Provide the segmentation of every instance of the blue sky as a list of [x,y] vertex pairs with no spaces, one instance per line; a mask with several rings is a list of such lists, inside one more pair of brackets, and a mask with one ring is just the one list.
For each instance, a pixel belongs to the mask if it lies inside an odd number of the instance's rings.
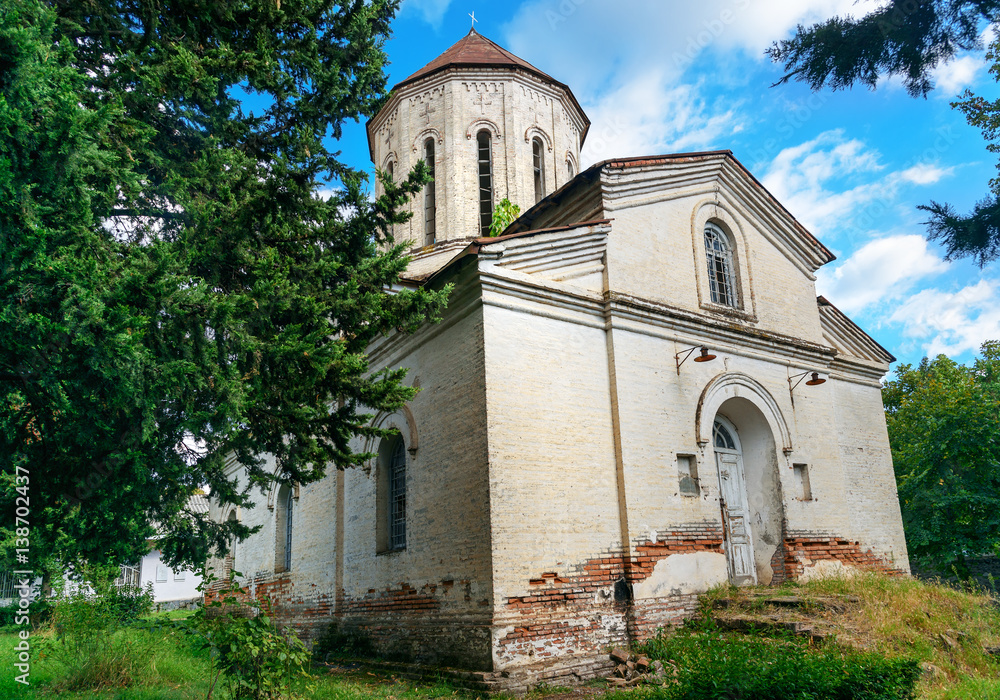
[[[473,10],[478,31],[571,87],[593,123],[582,153],[583,167],[608,157],[728,149],[838,258],[819,272],[818,289],[903,362],[916,363],[923,355],[943,353],[961,362],[971,361],[983,340],[1000,338],[1000,262],[982,271],[968,261],[944,262],[941,247],[924,241],[924,213],[915,208],[932,200],[952,203],[963,213],[987,193],[989,179],[997,176],[996,156],[987,152],[982,137],[948,103],[966,87],[993,100],[999,93],[981,51],[959,57],[936,72],[936,88],[927,99],[910,99],[899,80],[887,81],[876,90],[812,93],[798,84],[770,87],[782,73],[763,54],[772,41],[790,36],[797,23],[807,24],[840,13],[862,14],[874,4],[867,0],[704,0],[694,3],[619,0],[526,0],[519,3],[436,0],[404,0],[389,43],[390,85],[400,81],[444,51],[468,31]],[[337,147],[351,165],[370,169],[363,126],[351,126]]]

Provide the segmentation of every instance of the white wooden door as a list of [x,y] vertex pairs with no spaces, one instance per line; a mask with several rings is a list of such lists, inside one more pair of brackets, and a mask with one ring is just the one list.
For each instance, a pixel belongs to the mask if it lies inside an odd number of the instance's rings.
[[729,422],[716,419],[713,429],[713,436],[720,489],[720,501],[724,530],[724,544],[728,562],[730,579],[735,585],[753,584],[757,582],[744,473],[740,445],[735,430]]

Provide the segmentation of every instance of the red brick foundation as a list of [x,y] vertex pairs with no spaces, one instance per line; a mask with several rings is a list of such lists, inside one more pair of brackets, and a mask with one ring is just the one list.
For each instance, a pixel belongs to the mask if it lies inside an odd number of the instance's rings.
[[[442,581],[417,588],[406,583],[383,590],[372,589],[360,596],[319,594],[316,585],[297,586],[291,573],[257,577],[245,590],[270,599],[273,617],[278,624],[294,629],[304,640],[314,641],[332,626],[342,633],[364,636],[384,657],[430,665],[447,665],[482,673],[520,673],[534,676],[546,673],[577,674],[605,663],[608,646],[625,645],[651,637],[657,629],[690,618],[698,609],[698,594],[676,594],[633,600],[633,585],[649,579],[658,563],[671,555],[701,552],[724,554],[723,533],[718,523],[708,521],[685,524],[657,534],[656,541],[634,541],[629,557],[619,550],[608,550],[565,571],[548,571],[526,582],[524,594],[506,597],[500,610],[494,610],[489,600],[475,600],[471,581]],[[771,561],[774,584],[799,577],[813,562],[830,560],[854,567],[894,574],[899,571],[858,542],[814,532],[786,532]],[[218,595],[217,589],[206,596],[209,601]]]
[[[242,589],[242,599],[249,599],[252,591],[257,600],[268,600],[270,615],[278,626],[292,630],[307,643],[315,643],[333,626],[339,632],[364,637],[384,658],[430,665],[442,664],[458,668],[492,671],[491,638],[491,619],[489,601],[481,600],[474,604],[479,610],[468,612],[472,601],[470,581],[447,581],[422,586],[419,590],[406,583],[380,591],[372,589],[362,596],[352,598],[341,593],[336,597],[318,592],[316,585],[296,585],[292,574],[258,575]],[[205,594],[206,603],[219,599],[223,586],[219,584]]]
[[693,614],[697,606],[697,596],[685,595],[638,601],[632,600],[632,585],[648,578],[658,562],[673,554],[701,552],[723,553],[722,529],[714,522],[688,524],[659,534],[655,542],[643,541],[635,543],[632,556],[627,557],[620,551],[611,550],[576,567],[571,573],[547,572],[528,582],[530,592],[526,595],[507,597],[504,614],[498,615],[497,626],[513,626],[512,630],[499,640],[497,655],[502,661],[527,656],[540,659],[569,654],[588,655],[599,654],[610,645],[625,644],[651,636],[658,627],[677,622]]
[[784,538],[784,566],[786,578],[795,579],[802,575],[806,567],[815,562],[822,561],[838,561],[847,566],[894,575],[900,575],[904,573],[874,553],[871,549],[863,550],[860,542],[826,535],[796,533]]

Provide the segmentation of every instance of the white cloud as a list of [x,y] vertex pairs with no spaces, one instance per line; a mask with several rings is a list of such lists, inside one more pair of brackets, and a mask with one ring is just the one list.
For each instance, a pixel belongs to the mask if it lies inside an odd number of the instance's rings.
[[932,72],[932,79],[940,97],[951,99],[967,87],[971,86],[977,78],[979,73],[984,67],[983,56],[979,55],[966,55],[952,60],[947,63],[938,65]]
[[730,100],[723,103],[721,107],[710,106],[700,93],[698,86],[682,84],[671,88],[661,71],[649,71],[605,96],[592,105],[584,106],[593,121],[581,157],[583,166],[608,158],[702,149],[718,145],[717,140],[742,128],[741,118],[737,116],[738,104]]
[[[704,0],[694,3],[652,3],[647,0],[525,0],[502,30],[501,45],[572,87],[592,122],[581,165],[613,157],[731,146],[729,136],[748,129],[758,115],[733,98],[730,87],[746,80],[745,62],[767,63],[764,51],[774,40],[788,35],[798,22],[806,24],[840,13],[859,12],[859,5],[878,4],[873,0]],[[718,100],[706,101],[703,95],[725,85]],[[706,72],[706,62],[721,58],[723,63]],[[698,81],[684,80],[685,74],[697,72],[703,77]]]
[[913,166],[899,173],[899,177],[903,180],[918,185],[926,185],[935,184],[944,177],[951,175],[954,171],[954,167],[943,168],[927,163],[922,163]]
[[851,182],[858,182],[860,174],[877,172],[883,169],[877,151],[870,150],[858,139],[845,139],[843,130],[831,130],[823,133],[808,142],[781,150],[765,171],[762,181],[765,187],[780,201],[813,233],[821,234],[824,228],[842,224],[846,213],[856,214],[860,205],[871,203],[887,193],[888,187],[885,183],[863,183],[846,190],[834,191],[831,183],[850,175]]
[[819,270],[816,289],[839,308],[848,313],[855,313],[874,304],[900,298],[919,281],[926,277],[944,272],[948,267],[947,263],[928,250],[928,245],[923,236],[915,234],[891,236],[872,241],[863,246],[836,268]]
[[864,5],[875,6],[879,3],[873,0],[706,0],[681,3],[640,0],[527,0],[503,29],[504,46],[572,86],[586,99],[593,91],[626,83],[631,76],[655,66],[677,76],[694,63],[703,51],[713,48],[742,51],[760,62],[767,60],[763,52],[773,41],[789,34],[798,23],[808,24],[837,14],[865,12]]
[[880,159],[880,153],[859,140],[846,138],[842,129],[823,132],[812,140],[783,149],[763,171],[762,183],[811,231],[822,238],[838,231],[869,230],[883,214],[900,206],[897,195],[903,186],[931,186],[955,171],[926,161],[898,171],[887,171]]
[[893,313],[889,320],[904,325],[904,335],[921,341],[928,357],[943,354],[954,356],[969,351],[975,352],[985,340],[1000,339],[1000,280],[981,279],[977,284],[967,286],[956,292],[948,292],[937,289],[925,289],[912,296]]
[[451,0],[404,0],[401,8],[401,12],[418,12],[426,22],[436,28],[440,26],[442,19],[450,4]]

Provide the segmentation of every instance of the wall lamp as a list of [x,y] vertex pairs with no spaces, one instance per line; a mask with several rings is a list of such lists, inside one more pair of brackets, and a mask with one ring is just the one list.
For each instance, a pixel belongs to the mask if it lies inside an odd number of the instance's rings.
[[[674,356],[677,367],[677,373],[680,374],[680,367],[691,355],[696,350],[700,350],[699,355],[694,358],[693,362],[707,362],[716,359],[716,355],[710,353],[709,349],[705,346],[700,346],[696,345],[682,350]],[[681,360],[681,355],[685,356]]]
[[788,378],[791,394],[807,375],[811,375],[809,379],[804,382],[808,386],[815,386],[823,384],[827,381],[825,378],[820,377],[818,372],[814,371],[807,371]]

